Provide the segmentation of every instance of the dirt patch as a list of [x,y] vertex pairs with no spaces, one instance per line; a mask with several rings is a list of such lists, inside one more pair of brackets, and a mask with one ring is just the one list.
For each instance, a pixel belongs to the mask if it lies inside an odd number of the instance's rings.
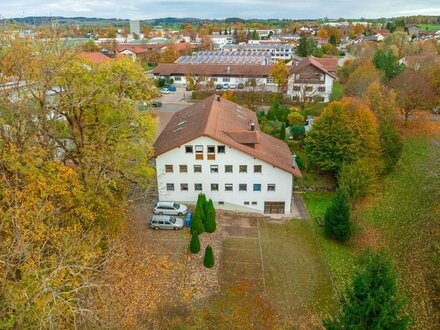
[[223,229],[225,238],[226,237],[235,237],[254,238],[258,238],[258,228],[245,227],[233,226],[224,226]]

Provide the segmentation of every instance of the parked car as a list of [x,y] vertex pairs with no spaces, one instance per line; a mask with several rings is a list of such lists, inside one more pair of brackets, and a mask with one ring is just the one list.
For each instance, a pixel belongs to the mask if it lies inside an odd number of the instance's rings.
[[169,92],[176,92],[177,88],[176,90],[176,86],[168,86],[167,89]]
[[244,89],[245,85],[243,83],[239,83],[237,86],[238,89]]
[[151,105],[154,107],[161,107],[162,105],[162,103],[160,101],[156,100],[155,100],[151,102]]
[[224,83],[222,86],[223,89],[229,89],[230,87],[228,83]]
[[438,107],[436,107],[432,109],[432,113],[435,114],[440,114],[440,106]]
[[150,221],[150,227],[154,229],[154,230],[165,229],[169,229],[178,230],[183,228],[184,224],[184,223],[183,219],[175,217],[176,216],[162,215],[153,215]]
[[217,84],[216,87],[217,90],[220,90],[224,87],[220,84]]
[[235,84],[230,84],[229,87],[231,89],[236,89],[237,87],[237,85]]
[[163,94],[169,94],[170,92],[167,88],[163,88],[159,91]]
[[164,215],[177,215],[181,216],[186,214],[188,212],[188,208],[185,205],[173,202],[157,202],[156,206],[154,207],[153,211],[155,214]]

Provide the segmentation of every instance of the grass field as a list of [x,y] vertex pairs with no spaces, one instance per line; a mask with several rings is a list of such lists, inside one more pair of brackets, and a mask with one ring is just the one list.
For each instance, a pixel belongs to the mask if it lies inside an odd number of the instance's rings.
[[433,259],[434,255],[434,246],[439,243],[438,232],[440,214],[439,209],[440,183],[438,168],[438,152],[430,138],[422,137],[412,137],[406,139],[402,159],[395,172],[384,180],[382,191],[365,206],[360,213],[365,228],[373,230],[383,246],[392,254],[401,283],[403,289],[408,296],[409,305],[413,315],[414,328],[431,329],[438,321],[438,315],[433,307],[433,299],[438,299],[432,286],[432,280],[438,269]]
[[310,328],[320,325],[322,318],[335,311],[337,307],[337,302],[330,276],[329,270],[323,259],[318,241],[315,235],[312,221],[292,221],[282,225],[262,222],[261,231],[262,248],[267,292],[269,298],[285,318],[286,322],[298,328]]
[[440,24],[420,24],[416,26],[418,26],[418,27],[428,31],[436,30],[440,30]]
[[333,87],[331,98],[331,100],[339,100],[343,97],[345,92],[344,90],[344,86],[342,85],[338,82],[334,82]]
[[[383,179],[377,194],[356,207],[353,216],[357,230],[354,239],[346,245],[340,244],[325,238],[322,228],[315,226],[315,232],[323,251],[324,258],[330,268],[332,277],[339,292],[350,282],[355,266],[355,261],[360,252],[368,247],[383,248],[391,254],[399,280],[399,286],[407,298],[409,310],[412,316],[412,329],[434,329],[438,323],[438,311],[435,306],[438,301],[433,280],[438,278],[439,263],[435,248],[439,246],[440,192],[440,168],[439,163],[440,155],[439,146],[435,147],[431,137],[421,136],[412,136],[405,138],[402,158],[394,172]],[[323,216],[332,199],[332,194],[323,192],[306,192],[303,196],[312,217]]]

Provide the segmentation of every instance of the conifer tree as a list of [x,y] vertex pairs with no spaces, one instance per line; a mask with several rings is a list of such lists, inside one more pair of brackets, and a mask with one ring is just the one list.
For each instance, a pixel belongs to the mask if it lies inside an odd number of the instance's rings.
[[367,251],[361,259],[361,270],[355,274],[350,287],[347,289],[342,302],[342,308],[337,318],[324,320],[324,327],[329,330],[352,329],[404,329],[408,328],[409,322],[409,318],[403,311],[403,300],[399,297],[397,288],[396,277],[389,257],[382,252],[377,252]]
[[212,201],[211,198],[207,204],[207,209],[205,221],[205,228],[206,232],[211,233],[215,232],[216,228],[216,215],[214,206]]
[[324,218],[324,226],[325,232],[327,236],[335,239],[341,241],[347,241],[351,237],[352,233],[352,226],[350,218],[350,210],[349,197],[347,192],[343,189],[338,189],[334,198],[331,204],[326,211]]
[[204,232],[204,226],[202,222],[202,219],[198,210],[196,209],[197,210],[193,213],[191,223],[191,233],[196,235],[200,234]]
[[191,237],[190,245],[190,249],[191,253],[196,254],[200,252],[200,241],[198,235],[199,234],[193,233]]
[[208,245],[205,250],[204,261],[204,266],[208,268],[210,268],[214,267],[215,262],[214,260],[214,256],[212,248],[210,245]]

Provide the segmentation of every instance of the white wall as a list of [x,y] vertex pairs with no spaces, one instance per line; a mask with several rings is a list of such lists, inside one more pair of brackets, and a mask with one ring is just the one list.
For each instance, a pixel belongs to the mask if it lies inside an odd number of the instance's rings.
[[[252,78],[240,77],[215,77],[214,84],[224,84],[222,83],[237,84],[242,83],[244,84],[249,80]],[[256,78],[256,83],[258,86],[263,85],[267,85],[276,86],[276,84],[272,82],[269,82],[267,78]],[[181,76],[180,80],[175,80],[176,76],[170,76],[170,78],[174,79],[174,84],[179,85],[186,85],[186,78],[185,76]],[[154,76],[157,78],[163,78],[160,76]],[[212,76],[209,79],[213,80]]]
[[[207,137],[200,137],[185,145],[204,145],[204,160],[195,160],[195,154],[185,153],[185,146],[183,145],[159,156],[156,160],[159,200],[164,201],[195,202],[200,191],[194,191],[194,183],[202,183],[204,193],[215,202],[223,201],[227,203],[248,207],[257,212],[264,212],[264,201],[285,202],[285,210],[286,214],[290,213],[292,190],[292,175],[284,171],[240,151],[226,146],[224,154],[216,154],[216,160],[208,160],[206,155],[207,145],[223,145],[212,139]],[[189,173],[179,173],[179,165],[187,165]],[[219,165],[219,173],[210,173],[210,165]],[[189,183],[189,191],[180,191],[180,183]],[[202,173],[194,173],[193,165],[202,165]],[[239,173],[239,165],[248,165],[247,173]],[[262,173],[254,173],[253,165],[262,165]],[[211,192],[211,183],[219,183],[219,191]],[[247,192],[239,191],[239,183],[247,183]],[[276,184],[275,192],[267,192],[267,184]],[[173,173],[165,173],[165,165],[173,165]],[[225,165],[233,165],[233,173],[225,173]],[[261,185],[261,192],[253,192],[253,183]],[[167,191],[166,183],[174,183],[174,191]],[[233,192],[225,191],[225,184],[233,184]],[[249,201],[249,206],[243,203]],[[252,202],[257,202],[257,205],[252,205]]]
[[[326,74],[325,73],[324,84],[308,84],[306,85],[312,87],[312,91],[306,93],[306,96],[320,96],[324,97],[324,102],[329,102],[332,93],[334,78]],[[288,89],[287,94],[292,97],[296,96],[300,98],[302,97],[304,93],[300,91],[294,91],[293,88],[295,85],[300,87],[304,84],[299,84],[294,82],[294,75],[290,75],[288,83]],[[318,92],[318,87],[325,87],[325,92]]]

